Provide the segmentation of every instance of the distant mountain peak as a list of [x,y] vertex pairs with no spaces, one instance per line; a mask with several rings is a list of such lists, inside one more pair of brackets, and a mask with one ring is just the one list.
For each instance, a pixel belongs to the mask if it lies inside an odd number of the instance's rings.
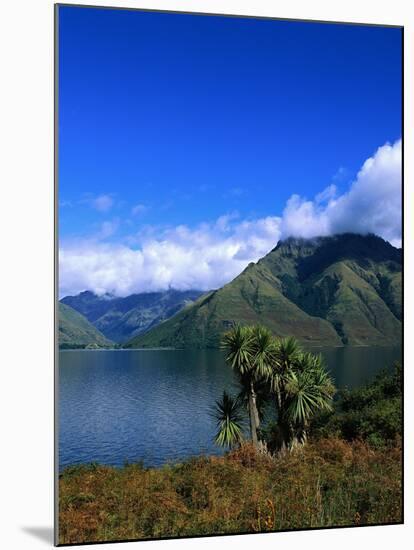
[[305,237],[291,236],[280,240],[275,248],[298,247],[307,246],[317,247],[333,243],[339,244],[348,243],[358,244],[370,242],[380,245],[394,248],[390,243],[378,235],[371,233],[364,234],[349,232],[344,232],[331,235],[322,235],[311,237]]
[[81,314],[109,339],[118,342],[123,342],[135,335],[145,331],[161,322],[169,318],[203,294],[200,290],[187,290],[183,291],[172,288],[167,289],[169,290],[154,292],[138,293],[123,297],[114,296],[110,294],[98,295],[88,290],[82,292],[75,296],[65,296],[60,302],[69,306]]
[[255,264],[251,263],[232,281],[148,332],[133,339],[128,343],[127,347],[217,347],[224,331],[235,322],[252,324],[257,323],[266,325],[275,335],[283,337],[293,335],[303,342],[320,345],[341,345],[345,344],[372,345],[399,344],[401,339],[401,282],[402,260],[401,252],[379,236],[346,233],[309,239],[292,237],[279,242],[275,248]]
[[334,257],[341,258],[346,257],[370,259],[377,261],[389,259],[397,262],[401,262],[401,249],[396,248],[383,238],[371,233],[364,235],[348,232],[329,236],[319,236],[311,238],[293,237],[289,237],[283,240],[279,241],[277,245],[269,254],[277,253],[285,255],[291,255],[299,257],[313,256],[315,253],[319,255],[324,254],[332,261]]
[[87,297],[96,297],[97,295],[93,292],[89,290],[84,290],[78,294],[78,296]]

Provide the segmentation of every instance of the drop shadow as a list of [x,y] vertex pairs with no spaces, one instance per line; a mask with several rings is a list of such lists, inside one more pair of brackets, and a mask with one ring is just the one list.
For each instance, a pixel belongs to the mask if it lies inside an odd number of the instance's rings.
[[22,531],[44,542],[49,543],[52,547],[54,544],[54,531],[53,527],[22,527]]

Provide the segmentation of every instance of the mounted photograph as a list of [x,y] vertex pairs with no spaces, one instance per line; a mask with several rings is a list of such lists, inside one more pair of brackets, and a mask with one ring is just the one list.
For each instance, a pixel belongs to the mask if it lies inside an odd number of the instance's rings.
[[395,524],[403,523],[403,173],[403,27],[392,26],[56,4],[55,9],[56,288],[55,436],[56,454],[56,509],[55,544],[61,545]]

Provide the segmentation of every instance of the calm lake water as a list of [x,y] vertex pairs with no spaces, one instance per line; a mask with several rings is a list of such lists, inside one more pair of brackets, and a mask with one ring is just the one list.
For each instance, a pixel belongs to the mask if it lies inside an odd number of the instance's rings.
[[[236,387],[231,369],[225,365],[222,353],[217,350],[155,350],[87,351],[60,351],[59,433],[60,468],[73,464],[92,462],[121,466],[126,462],[142,461],[146,466],[157,466],[169,461],[176,461],[190,456],[202,454],[222,454],[214,444],[215,422],[210,413],[216,399],[220,398],[224,389],[231,390]],[[380,370],[401,359],[401,348],[346,347],[342,348],[318,348],[324,357],[338,388],[354,388],[371,379]]]

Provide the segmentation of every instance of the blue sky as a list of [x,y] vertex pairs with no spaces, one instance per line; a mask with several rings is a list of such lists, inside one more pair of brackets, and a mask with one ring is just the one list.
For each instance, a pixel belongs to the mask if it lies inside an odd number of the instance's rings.
[[[331,24],[325,24],[66,7],[59,8],[59,225],[61,244],[94,242],[99,249],[103,244],[141,250],[148,239],[171,242],[171,236],[182,225],[190,232],[222,224],[224,233],[234,234],[242,224],[282,216],[293,195],[299,195],[299,206],[311,200],[314,209],[349,192],[364,162],[388,142],[393,146],[401,136],[401,33],[400,29]],[[328,188],[324,197],[314,198]]]

